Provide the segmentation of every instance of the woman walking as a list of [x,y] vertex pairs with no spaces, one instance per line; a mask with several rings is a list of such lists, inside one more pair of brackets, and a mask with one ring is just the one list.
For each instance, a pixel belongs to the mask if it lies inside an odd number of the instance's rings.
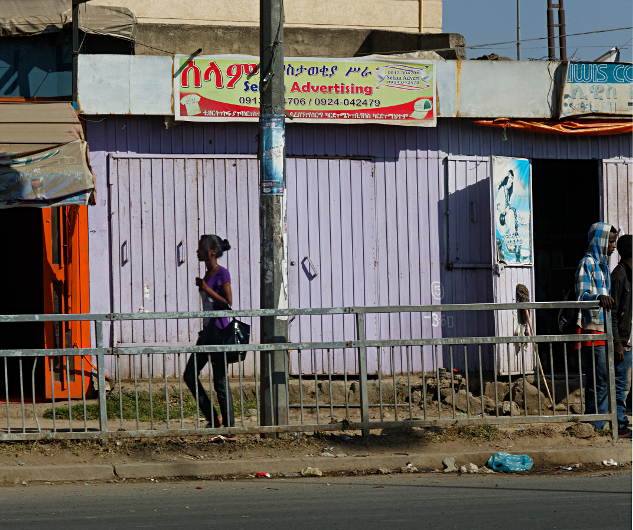
[[[208,353],[199,353],[190,355],[184,374],[184,379],[192,394],[196,396],[196,384],[198,389],[198,402],[200,409],[205,416],[208,422],[207,428],[228,427],[235,427],[233,401],[230,390],[226,366],[223,361],[212,361],[213,382],[221,413],[221,417],[212,409],[210,400],[203,386],[198,379],[199,374],[207,363],[209,358]],[[217,259],[231,248],[229,242],[215,235],[203,235],[200,239],[197,253],[199,261],[205,261],[206,271],[204,278],[196,278],[195,282],[201,294],[203,311],[230,309],[232,302],[231,282],[228,270],[217,263]],[[229,320],[226,316],[221,318],[203,318],[203,326],[215,325],[221,330],[229,325]],[[216,437],[215,441],[236,441],[236,435]]]

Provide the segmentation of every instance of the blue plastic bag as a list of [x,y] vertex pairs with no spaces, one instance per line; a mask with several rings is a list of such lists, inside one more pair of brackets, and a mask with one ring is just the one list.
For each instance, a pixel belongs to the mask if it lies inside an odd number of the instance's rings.
[[487,466],[495,471],[512,472],[529,470],[533,465],[533,461],[527,454],[518,455],[514,455],[503,452],[497,452],[491,456],[487,463]]

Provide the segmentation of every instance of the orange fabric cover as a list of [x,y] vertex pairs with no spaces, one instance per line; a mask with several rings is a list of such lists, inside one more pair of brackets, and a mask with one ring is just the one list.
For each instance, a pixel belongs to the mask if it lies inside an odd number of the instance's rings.
[[602,119],[590,120],[567,120],[563,121],[547,120],[527,120],[517,119],[499,118],[497,119],[487,119],[473,120],[474,123],[478,125],[503,128],[524,130],[534,132],[554,134],[567,134],[579,136],[589,136],[623,134],[633,132],[633,121],[629,120]]

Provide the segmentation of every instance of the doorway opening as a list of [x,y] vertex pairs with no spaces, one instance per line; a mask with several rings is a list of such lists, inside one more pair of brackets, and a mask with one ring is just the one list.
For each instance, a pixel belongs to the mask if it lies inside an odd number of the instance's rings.
[[[3,292],[0,298],[0,314],[44,314],[42,222],[42,214],[40,208],[13,208],[0,210],[0,246],[3,258],[0,262],[0,276],[3,280]],[[32,322],[0,323],[0,349],[27,349],[44,348],[44,324]],[[20,401],[20,358],[10,357],[0,360],[0,400],[5,401],[7,387],[10,401]],[[34,357],[22,357],[22,376],[25,401],[32,401],[32,373],[34,362]],[[45,388],[39,383],[44,380],[44,360],[40,358],[35,368],[36,397],[43,397]],[[5,359],[6,359],[6,380],[5,377]]]
[[[556,160],[534,159],[532,163],[534,248],[535,264],[535,301],[562,301],[570,289],[574,300],[575,271],[587,248],[587,233],[590,225],[600,220],[599,160]],[[558,327],[558,310],[538,310],[536,314],[536,333],[540,335],[551,334],[560,334]],[[559,374],[565,372],[563,343],[554,345],[553,351],[554,371]],[[578,357],[572,343],[567,343],[568,370],[578,371]],[[539,352],[546,374],[551,369],[549,352]]]

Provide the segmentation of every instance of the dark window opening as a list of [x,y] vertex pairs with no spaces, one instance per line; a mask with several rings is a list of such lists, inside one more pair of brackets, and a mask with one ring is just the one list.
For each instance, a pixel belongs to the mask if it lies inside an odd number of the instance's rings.
[[[600,219],[599,178],[599,160],[550,160],[538,159],[532,161],[533,189],[533,206],[536,301],[561,301],[571,288],[571,299],[575,299],[574,288],[576,268],[588,245],[587,234],[589,227]],[[541,335],[550,334],[560,334],[558,327],[558,310],[539,310],[536,315],[536,332]],[[562,344],[554,344],[554,369],[556,373],[564,373],[564,350]],[[578,358],[572,344],[567,344],[568,368],[577,372]],[[546,372],[550,369],[549,351],[539,353]]]
[[[41,210],[37,208],[13,208],[0,210],[0,226],[6,227],[0,232],[0,246],[3,250],[3,258],[0,262],[0,276],[4,279],[2,296],[0,296],[0,314],[44,314],[42,216]],[[35,349],[44,347],[44,323],[28,322],[0,323],[0,349]],[[5,401],[5,389],[8,390],[10,400],[20,399],[20,361],[17,357],[6,358],[0,358],[0,401]],[[32,397],[32,373],[34,358],[22,357],[22,376],[24,387],[24,398],[29,401]],[[44,380],[44,359],[40,358],[36,365],[35,382]],[[44,391],[43,385],[35,390],[40,396]],[[7,377],[5,378],[5,359]]]

